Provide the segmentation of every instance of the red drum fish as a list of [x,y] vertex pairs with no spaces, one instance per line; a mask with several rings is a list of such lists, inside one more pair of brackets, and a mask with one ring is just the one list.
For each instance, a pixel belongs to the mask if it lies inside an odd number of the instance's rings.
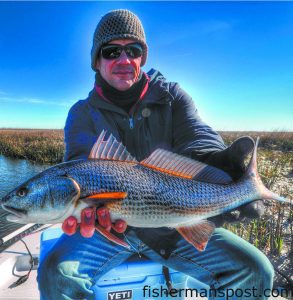
[[[174,228],[190,243],[200,251],[204,250],[216,226],[206,218],[221,214],[258,199],[270,199],[285,202],[289,201],[270,191],[264,186],[257,172],[257,140],[246,174],[238,182],[233,182],[230,176],[221,170],[183,156],[161,149],[157,149],[147,158],[139,162],[129,154],[125,147],[111,135],[105,140],[106,132],[102,131],[92,150],[88,159],[75,160],[56,165],[44,171],[25,182],[5,196],[0,202],[2,208],[10,213],[7,217],[9,221],[21,223],[32,223],[49,224],[62,222],[68,217],[72,215],[79,219],[81,211],[84,207],[104,205],[109,209],[112,221],[123,218],[130,226],[156,228],[165,226]],[[126,243],[97,225],[96,229],[109,239],[125,247],[130,246]]]

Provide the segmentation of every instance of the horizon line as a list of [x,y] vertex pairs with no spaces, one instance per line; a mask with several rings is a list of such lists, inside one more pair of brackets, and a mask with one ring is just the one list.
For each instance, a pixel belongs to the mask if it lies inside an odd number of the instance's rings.
[[[278,130],[280,129],[272,130],[233,130],[229,130],[219,129],[221,130],[214,129],[215,131],[220,132],[258,132],[277,133],[293,133],[293,130],[284,130],[286,129]],[[52,131],[57,130],[64,131],[64,129],[62,128],[23,128],[15,127],[17,128],[9,127],[0,127],[0,130],[31,130],[42,131],[40,130]]]

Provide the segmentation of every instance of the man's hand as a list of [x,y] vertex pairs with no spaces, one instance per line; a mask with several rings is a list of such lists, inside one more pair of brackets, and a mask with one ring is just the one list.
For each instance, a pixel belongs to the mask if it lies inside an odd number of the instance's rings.
[[62,227],[63,232],[69,235],[73,235],[77,230],[80,224],[80,232],[83,237],[88,238],[93,236],[95,229],[96,217],[99,224],[101,226],[106,230],[110,232],[112,228],[118,233],[122,233],[126,230],[127,226],[126,222],[122,220],[118,220],[112,224],[111,221],[109,211],[107,208],[103,207],[97,208],[99,209],[89,207],[82,210],[81,215],[81,222],[79,225],[75,217],[71,216],[64,220]]
[[[244,162],[249,153],[251,153],[254,147],[254,142],[252,138],[248,137],[241,137],[236,140],[227,148],[225,150],[214,153],[211,154],[206,163],[221,169],[227,172],[234,180],[238,180],[244,175],[246,170]],[[248,218],[252,219],[261,217],[264,212],[264,205],[263,200],[257,200],[242,206],[237,209],[209,219],[215,223],[217,227],[221,226],[226,222],[233,223],[242,221],[244,218]]]

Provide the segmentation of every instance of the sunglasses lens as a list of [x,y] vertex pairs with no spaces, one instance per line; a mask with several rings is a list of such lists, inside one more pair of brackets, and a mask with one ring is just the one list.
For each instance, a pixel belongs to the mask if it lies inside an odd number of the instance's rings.
[[101,49],[101,53],[103,57],[103,58],[108,59],[114,59],[118,58],[121,54],[122,52],[122,48],[118,46],[112,45],[114,46],[108,45],[106,46],[105,46]]
[[132,44],[127,46],[126,45],[125,49],[127,56],[131,58],[137,58],[141,56],[142,56],[143,50],[141,45],[139,44]]

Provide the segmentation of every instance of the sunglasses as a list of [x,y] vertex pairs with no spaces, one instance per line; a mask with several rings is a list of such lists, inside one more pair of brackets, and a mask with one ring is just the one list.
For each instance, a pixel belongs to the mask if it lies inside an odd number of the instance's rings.
[[109,44],[101,47],[101,54],[104,59],[115,59],[119,58],[122,52],[125,51],[127,57],[132,59],[137,58],[142,56],[143,53],[143,49],[140,43],[132,43],[124,46],[123,45],[113,44]]

